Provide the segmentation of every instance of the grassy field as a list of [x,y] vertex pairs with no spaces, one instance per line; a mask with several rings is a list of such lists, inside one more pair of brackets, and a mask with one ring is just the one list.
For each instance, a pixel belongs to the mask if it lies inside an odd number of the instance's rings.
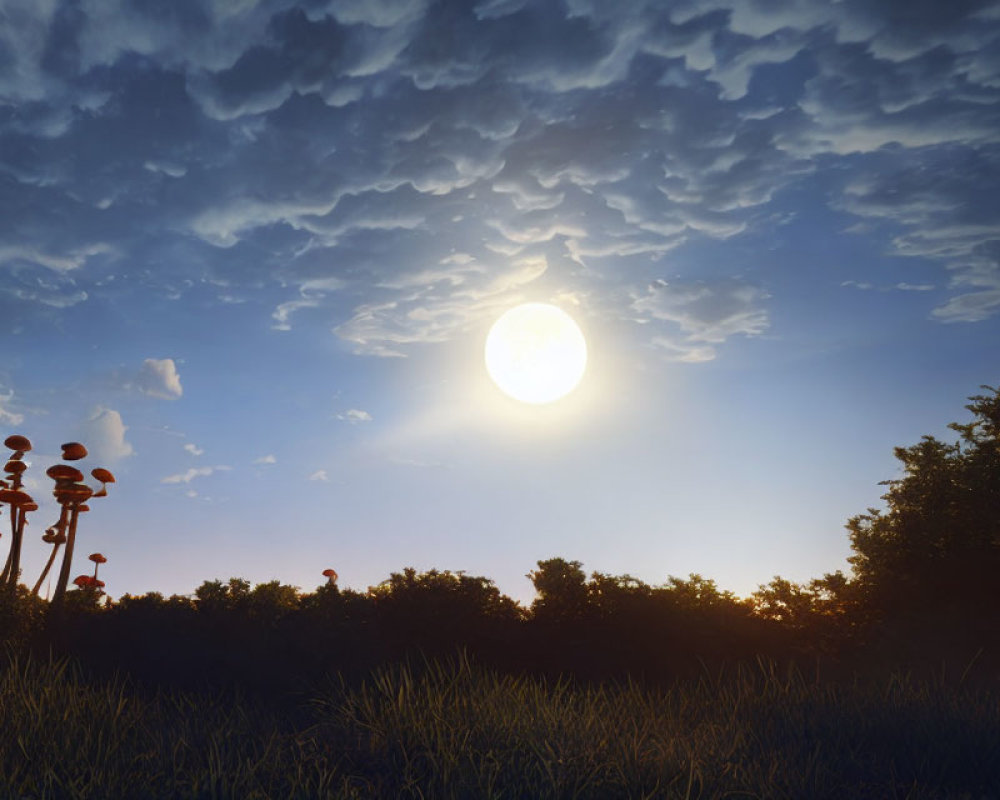
[[452,798],[953,798],[1000,798],[1000,698],[994,693],[965,686],[957,679],[921,682],[898,674],[877,682],[820,682],[760,662],[660,690],[631,685],[589,687],[499,674],[458,658],[446,663],[381,669],[358,687],[335,680],[280,707],[245,698],[136,688],[126,679],[92,680],[70,664],[10,656],[0,659],[0,796],[15,798]]

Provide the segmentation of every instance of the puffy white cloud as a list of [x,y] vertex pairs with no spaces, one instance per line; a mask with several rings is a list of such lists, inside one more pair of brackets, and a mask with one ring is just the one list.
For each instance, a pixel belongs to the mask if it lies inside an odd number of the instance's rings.
[[126,439],[126,432],[129,428],[124,424],[120,412],[99,405],[94,411],[85,425],[85,440],[91,455],[101,461],[112,462],[125,458],[134,454],[134,450],[131,444]]
[[277,463],[276,457],[272,453],[255,459],[251,462],[255,465],[269,465]]
[[150,396],[167,399],[177,399],[183,395],[183,390],[174,360],[166,357],[166,359],[145,359],[137,379],[136,384],[140,391]]

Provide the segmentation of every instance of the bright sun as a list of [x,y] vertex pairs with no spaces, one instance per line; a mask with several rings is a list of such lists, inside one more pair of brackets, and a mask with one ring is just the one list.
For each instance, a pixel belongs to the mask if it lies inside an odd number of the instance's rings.
[[587,359],[586,342],[580,329],[570,316],[555,306],[539,303],[527,303],[510,309],[495,322],[488,335],[485,347],[485,360],[488,373],[502,391],[519,401],[532,404],[550,403],[566,395],[576,387],[583,375]]

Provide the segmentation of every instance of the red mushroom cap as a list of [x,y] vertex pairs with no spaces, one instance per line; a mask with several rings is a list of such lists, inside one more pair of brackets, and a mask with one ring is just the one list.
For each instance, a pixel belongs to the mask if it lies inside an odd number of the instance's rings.
[[77,508],[78,512],[88,512],[91,510],[90,509],[89,505],[85,504],[80,504]]
[[13,506],[26,506],[33,503],[33,499],[25,492],[19,490],[9,489],[0,490],[0,502],[5,502]]
[[61,445],[63,453],[62,458],[67,461],[78,460],[85,458],[88,452],[85,446],[76,442],[70,442]]
[[323,576],[336,580],[338,576],[338,574],[335,570],[331,569],[327,569],[322,572]]
[[38,511],[38,505],[32,501],[21,506],[22,513],[29,512]]
[[94,468],[91,473],[94,479],[102,483],[116,483],[115,478],[109,470],[102,468]]
[[94,579],[88,575],[79,575],[74,579],[73,584],[81,588],[91,586]]
[[4,468],[5,473],[16,474],[22,473],[27,469],[27,465],[22,461],[12,461],[7,462]]
[[88,559],[97,564],[102,564],[107,562],[107,560],[101,553],[95,553],[88,556]]
[[93,495],[93,490],[86,485],[74,483],[57,488],[53,493],[58,502],[62,504],[83,503]]
[[104,588],[106,583],[102,580],[94,578],[91,582],[91,585],[97,588]]
[[11,435],[5,439],[4,443],[7,448],[16,451],[26,452],[32,450],[31,442],[25,437],[21,435]]
[[66,464],[58,464],[49,468],[46,473],[49,477],[57,481],[64,481],[79,482],[84,479],[83,473],[74,467]]

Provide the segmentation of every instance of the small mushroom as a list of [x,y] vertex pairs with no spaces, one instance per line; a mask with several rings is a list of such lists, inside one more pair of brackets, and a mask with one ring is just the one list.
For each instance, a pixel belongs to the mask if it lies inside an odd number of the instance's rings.
[[89,554],[88,559],[95,563],[95,567],[94,578],[96,580],[100,564],[106,563],[107,559],[100,553],[94,553],[90,555]]
[[335,584],[338,578],[338,574],[334,569],[328,568],[323,571],[322,575],[328,578],[328,582],[330,585]]
[[62,455],[63,460],[70,461],[83,459],[89,454],[85,446],[76,442],[70,442],[62,445],[61,446],[63,452]]
[[86,588],[91,586],[94,579],[88,575],[79,575],[73,580],[73,584],[82,589]]
[[109,470],[102,468],[96,468],[91,471],[92,476],[102,484],[101,488],[93,495],[96,497],[103,497],[107,496],[106,484],[116,482],[114,476]]
[[21,435],[11,435],[6,438],[4,442],[5,446],[10,449],[18,452],[21,454],[17,458],[25,452],[30,451],[32,448],[30,440],[26,437]]
[[51,467],[46,471],[46,475],[57,481],[66,481],[76,483],[81,482],[84,478],[84,474],[74,467],[66,464],[58,464]]
[[27,469],[27,465],[22,461],[12,461],[7,462],[4,468],[4,472],[15,475],[22,473]]

